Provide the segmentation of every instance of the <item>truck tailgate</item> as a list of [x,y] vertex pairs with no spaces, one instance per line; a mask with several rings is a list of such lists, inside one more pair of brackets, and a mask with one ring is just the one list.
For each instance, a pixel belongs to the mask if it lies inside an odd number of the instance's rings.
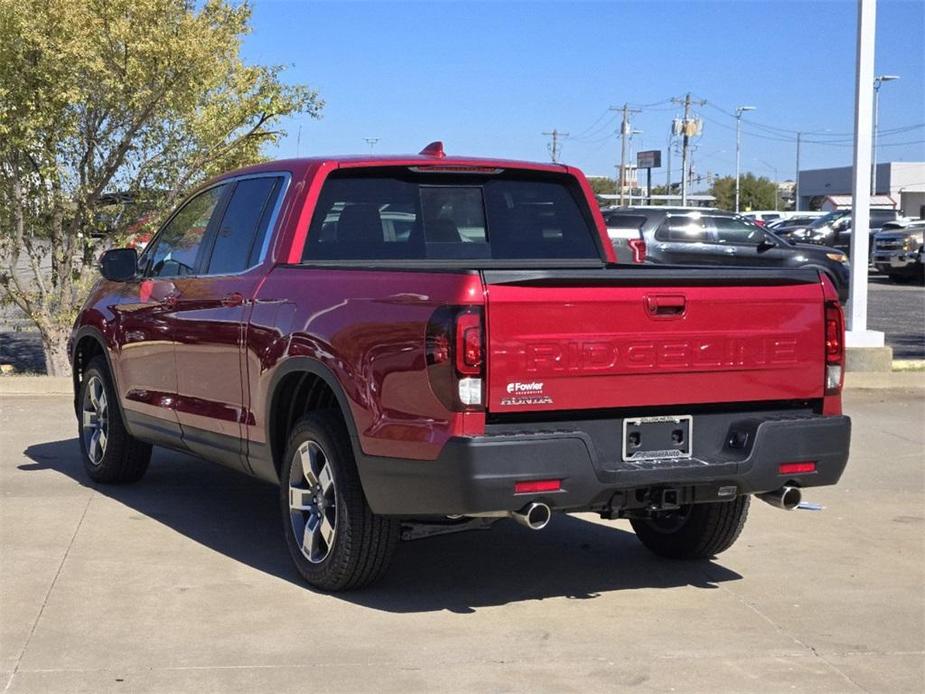
[[822,285],[815,271],[793,270],[665,268],[644,267],[548,271],[483,271],[487,297],[488,410],[495,413],[553,410],[574,410],[636,406],[807,399],[822,397],[824,385],[824,305]]

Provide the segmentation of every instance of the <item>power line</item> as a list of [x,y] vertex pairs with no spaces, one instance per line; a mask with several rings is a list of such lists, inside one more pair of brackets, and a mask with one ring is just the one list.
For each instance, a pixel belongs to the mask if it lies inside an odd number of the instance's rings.
[[[603,119],[612,111],[608,108],[603,111],[603,112],[591,125],[580,131],[575,135],[574,139],[578,139],[588,135],[590,131],[594,129],[598,124]],[[610,120],[612,120],[614,116],[611,113]]]
[[[599,138],[601,134],[606,132],[607,139],[613,134],[610,128],[616,119],[616,114],[611,113],[610,117],[592,129],[588,129],[580,135],[570,137],[570,140],[581,142],[586,142],[593,139],[595,140]],[[612,109],[608,108],[608,112]]]

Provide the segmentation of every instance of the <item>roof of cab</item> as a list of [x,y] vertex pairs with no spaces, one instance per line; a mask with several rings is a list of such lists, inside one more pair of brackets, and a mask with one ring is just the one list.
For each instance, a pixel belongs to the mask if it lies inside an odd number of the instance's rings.
[[224,173],[217,178],[223,178],[251,173],[258,173],[285,170],[298,174],[324,165],[336,167],[365,168],[393,166],[419,166],[452,171],[455,168],[511,168],[564,173],[574,169],[564,165],[555,163],[541,163],[506,159],[459,156],[445,156],[442,144],[438,141],[430,144],[417,155],[340,155],[274,160]]

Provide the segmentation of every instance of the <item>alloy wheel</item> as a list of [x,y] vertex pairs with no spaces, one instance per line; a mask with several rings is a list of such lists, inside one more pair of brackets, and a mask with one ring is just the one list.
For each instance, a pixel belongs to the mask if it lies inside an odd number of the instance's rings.
[[105,455],[109,431],[108,408],[108,401],[105,387],[100,377],[93,375],[89,379],[84,392],[82,407],[82,433],[85,450],[91,464],[97,466],[101,463]]
[[307,560],[315,564],[323,562],[331,552],[335,542],[337,523],[337,499],[332,466],[325,452],[316,441],[305,441],[296,451],[290,467],[289,492],[290,520],[295,540],[300,544],[301,551]]

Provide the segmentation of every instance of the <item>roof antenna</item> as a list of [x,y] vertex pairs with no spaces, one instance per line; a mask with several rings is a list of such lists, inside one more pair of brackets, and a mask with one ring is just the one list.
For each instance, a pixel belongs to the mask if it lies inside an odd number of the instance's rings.
[[435,141],[427,145],[427,146],[418,153],[422,156],[429,156],[442,159],[446,157],[444,150],[442,141]]

